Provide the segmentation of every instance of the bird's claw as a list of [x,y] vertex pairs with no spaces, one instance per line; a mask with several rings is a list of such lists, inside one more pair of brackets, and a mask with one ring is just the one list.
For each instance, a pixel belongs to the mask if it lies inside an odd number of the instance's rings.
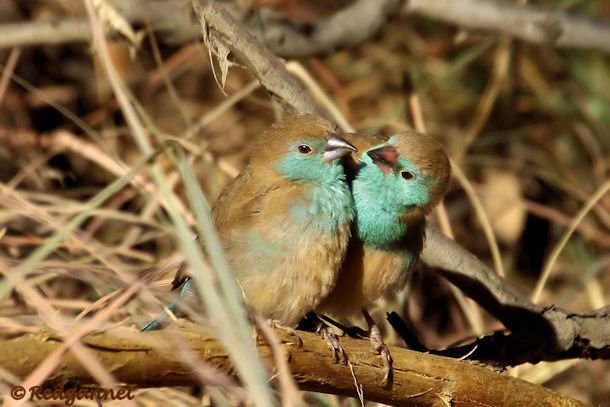
[[370,327],[369,338],[372,346],[375,353],[381,355],[383,363],[384,369],[384,376],[380,384],[382,387],[386,387],[392,383],[393,377],[393,359],[389,350],[387,346],[384,342],[380,331],[376,324]]
[[339,338],[331,329],[330,327],[324,325],[319,328],[318,332],[326,341],[330,349],[333,354],[334,363],[338,363],[340,359],[344,364],[348,361],[346,353],[344,349],[340,343]]
[[384,344],[379,353],[381,355],[384,367],[384,375],[382,380],[380,384],[383,388],[392,384],[393,378],[393,359],[387,347]]
[[304,347],[303,346],[303,341],[299,335],[296,329],[293,328],[282,324],[278,321],[269,319],[268,324],[273,328],[275,328],[283,331],[293,336],[296,340],[296,345],[300,348]]

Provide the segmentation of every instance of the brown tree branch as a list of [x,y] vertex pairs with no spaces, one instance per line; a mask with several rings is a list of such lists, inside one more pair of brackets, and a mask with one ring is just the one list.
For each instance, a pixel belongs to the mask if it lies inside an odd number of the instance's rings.
[[[610,335],[610,307],[605,307],[594,312],[578,315],[568,315],[562,312],[553,317],[563,317],[574,326],[574,331],[573,341],[568,345],[563,345],[564,349],[558,351],[557,346],[550,347],[546,337],[541,336],[541,328],[534,329],[527,333],[518,334],[499,332],[478,339],[471,343],[442,350],[430,350],[423,347],[415,337],[416,348],[421,351],[427,351],[433,354],[457,358],[467,355],[464,359],[478,361],[497,367],[515,366],[525,363],[536,363],[542,361],[554,361],[577,358],[604,359],[610,359],[610,346],[608,339]],[[414,337],[404,322],[397,313],[393,312],[388,315],[388,320],[392,326],[403,338],[410,348]],[[537,318],[544,327],[548,325],[548,317],[541,315]]]
[[[395,348],[391,349],[394,359],[394,381],[391,388],[382,388],[379,383],[383,375],[383,366],[377,355],[372,354],[369,341],[344,338],[342,342],[357,378],[363,389],[365,399],[398,406],[495,405],[511,406],[544,405],[581,406],[579,402],[540,386],[529,383],[468,362]],[[186,344],[202,361],[229,375],[233,372],[229,356],[222,345],[204,329],[193,324],[182,323],[182,328],[143,333],[125,327],[90,334],[82,339],[82,343],[103,363],[120,383],[140,388],[159,386],[185,386],[201,384],[181,357],[178,344]],[[298,332],[304,342],[302,347],[294,346],[294,337],[276,329],[293,376],[301,389],[357,397],[354,379],[348,366],[342,363],[334,363],[324,340],[315,334]],[[24,335],[0,342],[0,368],[22,379],[61,346],[61,339],[51,332]],[[66,354],[45,385],[51,387],[64,384],[79,385],[96,384],[88,371],[72,354]],[[259,339],[258,350],[270,369],[275,365],[270,348]]]
[[[442,234],[438,229],[428,226],[426,244],[422,254],[422,261],[428,266],[438,269],[441,275],[454,284],[491,314],[499,320],[515,335],[509,338],[496,339],[495,343],[504,343],[506,348],[513,347],[506,355],[497,354],[495,360],[501,363],[516,364],[527,362],[535,363],[542,360],[555,360],[574,357],[610,359],[610,306],[589,312],[573,313],[554,307],[547,307],[534,304],[526,297],[518,292],[492,270],[460,245]],[[480,356],[490,360],[483,350]]]

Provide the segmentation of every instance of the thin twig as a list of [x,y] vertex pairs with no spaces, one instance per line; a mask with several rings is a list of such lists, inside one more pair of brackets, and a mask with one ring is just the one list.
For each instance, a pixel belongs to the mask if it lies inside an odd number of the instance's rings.
[[544,287],[557,260],[561,252],[578,226],[596,203],[610,190],[610,181],[607,181],[602,185],[577,214],[570,226],[554,249],[546,263],[538,280],[535,288],[531,296],[532,301],[536,303],[539,301]]
[[481,202],[469,180],[458,165],[454,162],[452,162],[452,168],[453,174],[463,188],[472,204],[474,209],[476,212],[482,228],[489,245],[493,260],[496,273],[501,276],[505,276],[501,255],[497,241],[493,232],[489,218],[486,213]]
[[333,119],[344,132],[354,132],[355,130],[348,121],[341,111],[317,82],[301,64],[296,61],[291,61],[286,64],[286,70],[296,76],[314,96],[329,113]]
[[510,59],[512,52],[511,45],[513,40],[509,37],[503,36],[497,46],[494,61],[491,78],[477,105],[474,115],[464,131],[463,142],[459,144],[459,148],[454,154],[453,158],[457,163],[461,164],[464,156],[469,148],[476,139],[487,122],[507,76],[510,65]]
[[8,88],[13,71],[14,71],[20,56],[21,52],[20,48],[13,48],[9,54],[6,65],[2,71],[2,75],[0,79],[0,106],[1,106],[6,92]]

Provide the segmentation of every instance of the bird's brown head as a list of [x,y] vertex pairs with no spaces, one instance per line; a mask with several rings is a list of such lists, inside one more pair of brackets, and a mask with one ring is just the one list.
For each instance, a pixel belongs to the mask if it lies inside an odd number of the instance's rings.
[[330,181],[336,174],[343,171],[339,163],[339,159],[348,155],[357,149],[342,138],[331,123],[317,116],[311,115],[290,115],[283,120],[273,125],[255,144],[249,165],[257,170],[266,172],[269,177],[278,176],[287,180],[299,182],[321,182]]

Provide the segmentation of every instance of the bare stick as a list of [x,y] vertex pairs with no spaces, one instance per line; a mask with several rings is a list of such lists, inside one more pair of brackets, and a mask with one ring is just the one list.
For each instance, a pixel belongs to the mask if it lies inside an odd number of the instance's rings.
[[610,23],[606,20],[596,19],[573,15],[554,9],[525,5],[521,6],[513,3],[489,0],[407,0],[402,9],[402,13],[419,15],[430,19],[443,21],[467,29],[504,33],[527,42],[542,44],[563,48],[591,49],[610,54]]
[[0,25],[0,49],[25,46],[40,45],[54,45],[72,42],[88,42],[92,36],[89,21],[86,19],[79,19],[75,20],[65,20],[57,22],[24,22]]

